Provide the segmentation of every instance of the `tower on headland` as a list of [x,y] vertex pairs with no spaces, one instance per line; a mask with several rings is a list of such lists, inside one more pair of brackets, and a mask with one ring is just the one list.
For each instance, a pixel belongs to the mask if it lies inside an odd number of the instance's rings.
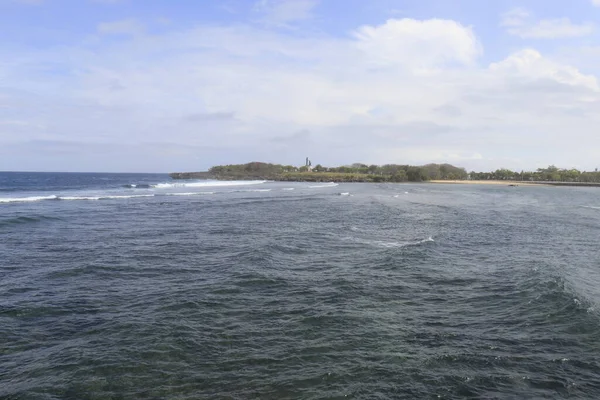
[[310,158],[306,157],[305,165],[306,167],[309,172],[312,171],[312,162],[308,159]]

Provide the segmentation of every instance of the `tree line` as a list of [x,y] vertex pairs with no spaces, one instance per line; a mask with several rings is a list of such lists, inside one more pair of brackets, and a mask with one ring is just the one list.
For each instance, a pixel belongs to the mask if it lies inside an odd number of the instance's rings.
[[562,169],[552,165],[546,168],[539,168],[534,171],[514,171],[504,168],[489,172],[478,172],[472,171],[468,173],[465,169],[448,164],[428,164],[420,166],[414,166],[403,164],[370,165],[359,163],[335,167],[326,167],[319,164],[313,167],[275,164],[260,162],[250,162],[252,163],[213,166],[208,172],[184,173],[176,173],[170,174],[176,179],[207,179],[211,178],[222,179],[260,179],[277,180],[359,182],[418,182],[434,180],[491,180],[557,182],[592,183],[600,183],[600,173],[597,169],[593,171],[580,171],[576,169]]
[[526,181],[568,182],[595,183],[600,183],[600,173],[597,169],[594,171],[580,171],[574,168],[568,169],[561,169],[553,165],[546,168],[539,168],[535,171],[512,171],[508,169],[501,169],[491,172],[469,172],[469,179],[476,180],[503,180]]
[[448,164],[430,164],[419,166],[393,164],[379,165],[370,165],[359,163],[345,166],[333,167],[325,167],[319,164],[312,168],[308,166],[298,167],[290,165],[285,165],[256,162],[244,164],[213,166],[208,172],[217,178],[240,179],[248,178],[281,179],[299,178],[298,180],[326,178],[333,180],[379,182],[419,182],[431,180],[452,180],[467,179],[468,175],[465,169]]

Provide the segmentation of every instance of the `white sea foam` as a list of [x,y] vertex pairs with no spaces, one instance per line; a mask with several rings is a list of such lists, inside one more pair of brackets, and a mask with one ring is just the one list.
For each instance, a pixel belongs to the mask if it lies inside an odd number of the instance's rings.
[[153,197],[153,194],[149,194],[145,195],[116,195],[94,196],[63,196],[57,198],[60,200],[98,200],[121,199],[137,198],[148,197]]
[[[399,194],[397,194],[392,197],[397,198],[401,197],[401,195]],[[409,194],[409,192],[404,192],[404,194]]]
[[214,192],[184,192],[182,193],[167,193],[164,195],[171,196],[185,196],[204,195],[211,195],[216,193]]
[[295,188],[283,188],[280,190],[289,191],[295,190]]
[[58,197],[54,195],[50,195],[52,196],[33,196],[29,197],[11,198],[0,198],[0,203],[26,202],[34,202],[46,200],[56,200]]
[[337,183],[331,182],[329,183],[324,184],[320,185],[317,185],[309,186],[309,188],[322,188],[335,187],[340,185]]
[[410,246],[414,246],[425,243],[430,242],[434,242],[434,240],[431,236],[426,239],[414,241],[406,242],[385,241],[379,240],[369,240],[356,238],[352,237],[348,238],[344,238],[344,240],[349,240],[364,244],[365,244],[377,247],[388,248],[401,248]]
[[101,198],[102,197],[83,196],[66,196],[62,197],[62,196],[58,198],[61,200],[100,200]]
[[105,196],[101,196],[101,199],[118,199],[137,198],[150,197],[154,197],[154,194],[148,194],[144,195],[119,195]]
[[338,194],[341,196],[348,196],[351,194],[348,192],[343,192]]
[[184,182],[164,183],[160,183],[153,186],[153,187],[158,189],[179,188],[211,187],[241,186],[250,185],[262,184],[268,182],[263,180],[256,180],[254,181],[204,181]]
[[600,206],[582,206],[583,208],[596,209],[600,209]]

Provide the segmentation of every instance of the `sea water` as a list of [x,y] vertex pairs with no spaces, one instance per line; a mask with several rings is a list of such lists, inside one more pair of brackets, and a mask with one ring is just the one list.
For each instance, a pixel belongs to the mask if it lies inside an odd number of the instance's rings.
[[334,184],[253,182],[171,181],[167,175],[0,173],[0,399],[81,399],[314,398],[600,398],[600,256],[600,188],[586,188],[413,184]]

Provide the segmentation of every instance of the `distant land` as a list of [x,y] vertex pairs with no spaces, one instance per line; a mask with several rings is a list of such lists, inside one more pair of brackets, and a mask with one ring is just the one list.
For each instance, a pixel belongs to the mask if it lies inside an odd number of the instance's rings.
[[177,172],[168,174],[174,179],[255,180],[291,181],[308,182],[423,182],[446,183],[489,183],[493,182],[511,184],[543,184],[577,186],[600,186],[600,174],[597,170],[592,172],[580,171],[576,169],[561,169],[552,165],[546,168],[539,168],[535,171],[522,171],[518,172],[507,169],[500,169],[490,172],[468,172],[463,168],[448,164],[429,164],[417,166],[393,164],[379,165],[369,165],[357,163],[348,166],[332,167],[324,167],[320,164],[313,167],[311,162],[307,159],[305,165],[301,167],[260,162],[253,162],[242,164],[214,166],[207,171],[197,172]]

